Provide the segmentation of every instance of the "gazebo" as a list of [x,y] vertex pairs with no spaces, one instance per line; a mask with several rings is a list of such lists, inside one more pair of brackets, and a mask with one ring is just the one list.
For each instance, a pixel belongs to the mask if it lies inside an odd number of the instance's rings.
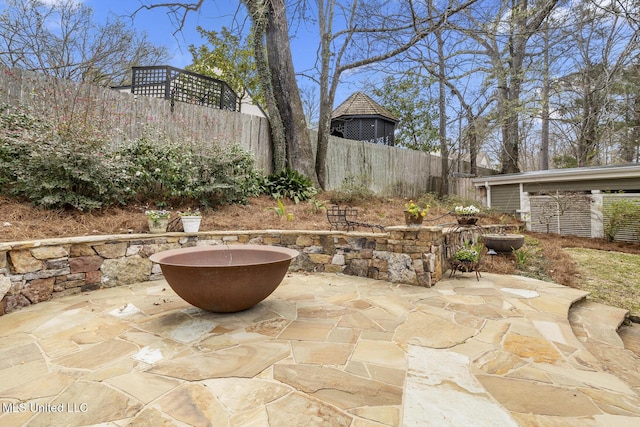
[[393,114],[362,92],[356,92],[349,97],[332,112],[331,121],[331,135],[353,140],[364,141],[392,146],[395,144],[394,137],[395,124],[399,121]]

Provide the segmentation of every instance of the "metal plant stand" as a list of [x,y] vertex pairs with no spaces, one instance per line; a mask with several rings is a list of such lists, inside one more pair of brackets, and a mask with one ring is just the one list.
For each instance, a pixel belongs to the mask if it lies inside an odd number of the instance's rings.
[[455,254],[461,249],[468,245],[474,245],[478,243],[480,239],[484,234],[484,228],[474,223],[472,224],[456,224],[449,229],[448,238],[445,245],[445,252],[450,270],[449,278],[453,277],[456,272],[466,273],[469,272],[474,272],[478,281],[481,276],[480,267],[482,259],[483,251],[480,250],[478,261],[467,261],[459,260],[454,258]]

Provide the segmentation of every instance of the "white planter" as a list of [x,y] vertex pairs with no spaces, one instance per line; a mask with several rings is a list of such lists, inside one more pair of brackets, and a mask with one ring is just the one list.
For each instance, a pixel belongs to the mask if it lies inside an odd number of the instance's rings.
[[165,233],[167,230],[169,219],[170,218],[160,218],[156,221],[149,219],[148,220],[148,225],[150,232],[155,234],[160,233]]
[[198,232],[200,226],[201,220],[201,216],[182,216],[181,219],[183,226],[184,232],[191,233]]

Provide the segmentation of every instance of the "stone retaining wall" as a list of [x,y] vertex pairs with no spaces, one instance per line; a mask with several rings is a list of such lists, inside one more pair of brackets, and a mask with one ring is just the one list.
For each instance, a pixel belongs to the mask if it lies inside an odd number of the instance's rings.
[[151,254],[170,249],[200,245],[241,244],[259,244],[283,246],[299,250],[301,255],[292,262],[291,269],[321,272],[334,272],[429,287],[440,280],[446,268],[444,244],[445,234],[442,227],[425,227],[417,228],[398,226],[386,228],[385,233],[374,233],[315,231],[285,231],[281,230],[206,232],[191,234],[180,233],[94,236],[7,243],[0,243],[0,315],[56,297],[116,286],[162,279],[160,267],[147,259]]

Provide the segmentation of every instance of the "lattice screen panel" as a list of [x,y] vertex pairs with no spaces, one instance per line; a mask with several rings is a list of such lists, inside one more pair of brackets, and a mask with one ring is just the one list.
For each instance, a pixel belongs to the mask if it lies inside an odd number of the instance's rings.
[[564,235],[572,235],[584,237],[591,237],[591,198],[589,195],[577,194],[573,195],[543,196],[530,196],[531,216],[531,229],[536,232],[553,233]]
[[216,79],[172,67],[162,66],[152,67],[134,67],[132,73],[132,93],[140,95],[164,98],[170,100],[173,107],[175,101],[200,105],[234,111],[238,109],[238,98],[234,91],[230,89],[226,83]]

